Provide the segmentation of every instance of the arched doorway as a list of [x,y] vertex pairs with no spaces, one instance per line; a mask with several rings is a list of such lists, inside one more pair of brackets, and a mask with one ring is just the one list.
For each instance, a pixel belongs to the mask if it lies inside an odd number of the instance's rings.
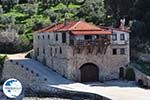
[[122,66],[119,70],[119,79],[123,79],[122,80],[124,79],[124,68]]
[[81,82],[95,82],[99,80],[99,69],[96,65],[91,63],[88,63],[83,65],[80,67],[80,71],[81,77],[80,75]]

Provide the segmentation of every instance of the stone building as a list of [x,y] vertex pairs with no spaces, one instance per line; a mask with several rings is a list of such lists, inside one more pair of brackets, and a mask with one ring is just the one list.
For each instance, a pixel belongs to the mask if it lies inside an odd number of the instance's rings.
[[100,81],[114,79],[118,79],[120,74],[119,73],[123,71],[123,67],[125,67],[129,62],[129,32],[121,29],[107,28],[103,28],[93,25],[93,24],[82,21],[69,21],[62,23],[58,23],[42,29],[34,33],[34,55],[35,59],[41,62],[62,75],[63,76],[68,78],[69,79],[77,81],[86,82]]

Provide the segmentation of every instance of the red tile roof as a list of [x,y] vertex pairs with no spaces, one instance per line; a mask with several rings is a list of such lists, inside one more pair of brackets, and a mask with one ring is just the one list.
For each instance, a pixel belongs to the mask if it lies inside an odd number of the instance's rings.
[[113,30],[125,32],[129,33],[131,31],[129,29],[125,28],[124,30],[119,28],[107,27],[103,26],[99,26],[100,28],[108,30]]
[[60,23],[50,26],[46,28],[44,28],[40,30],[36,31],[39,33],[48,32],[58,31],[59,32],[67,31],[71,31],[74,35],[85,35],[89,34],[87,35],[96,34],[111,34],[111,31],[106,30],[102,28],[96,26],[92,24],[82,21],[69,21],[71,22],[67,22],[65,26],[64,23]]

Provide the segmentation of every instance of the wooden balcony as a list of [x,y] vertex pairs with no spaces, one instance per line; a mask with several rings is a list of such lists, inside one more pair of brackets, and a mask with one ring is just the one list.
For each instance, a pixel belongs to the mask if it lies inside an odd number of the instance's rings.
[[73,45],[80,46],[95,46],[104,45],[102,46],[110,44],[110,40],[108,39],[98,39],[94,40],[75,40],[73,41]]

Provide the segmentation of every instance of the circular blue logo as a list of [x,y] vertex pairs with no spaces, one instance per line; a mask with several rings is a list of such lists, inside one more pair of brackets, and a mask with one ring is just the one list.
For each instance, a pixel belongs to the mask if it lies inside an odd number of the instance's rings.
[[20,83],[21,82],[16,79],[9,79],[6,81],[5,82],[3,85],[3,91],[6,96],[10,98],[15,98],[19,96],[21,94],[22,90],[22,84]]

